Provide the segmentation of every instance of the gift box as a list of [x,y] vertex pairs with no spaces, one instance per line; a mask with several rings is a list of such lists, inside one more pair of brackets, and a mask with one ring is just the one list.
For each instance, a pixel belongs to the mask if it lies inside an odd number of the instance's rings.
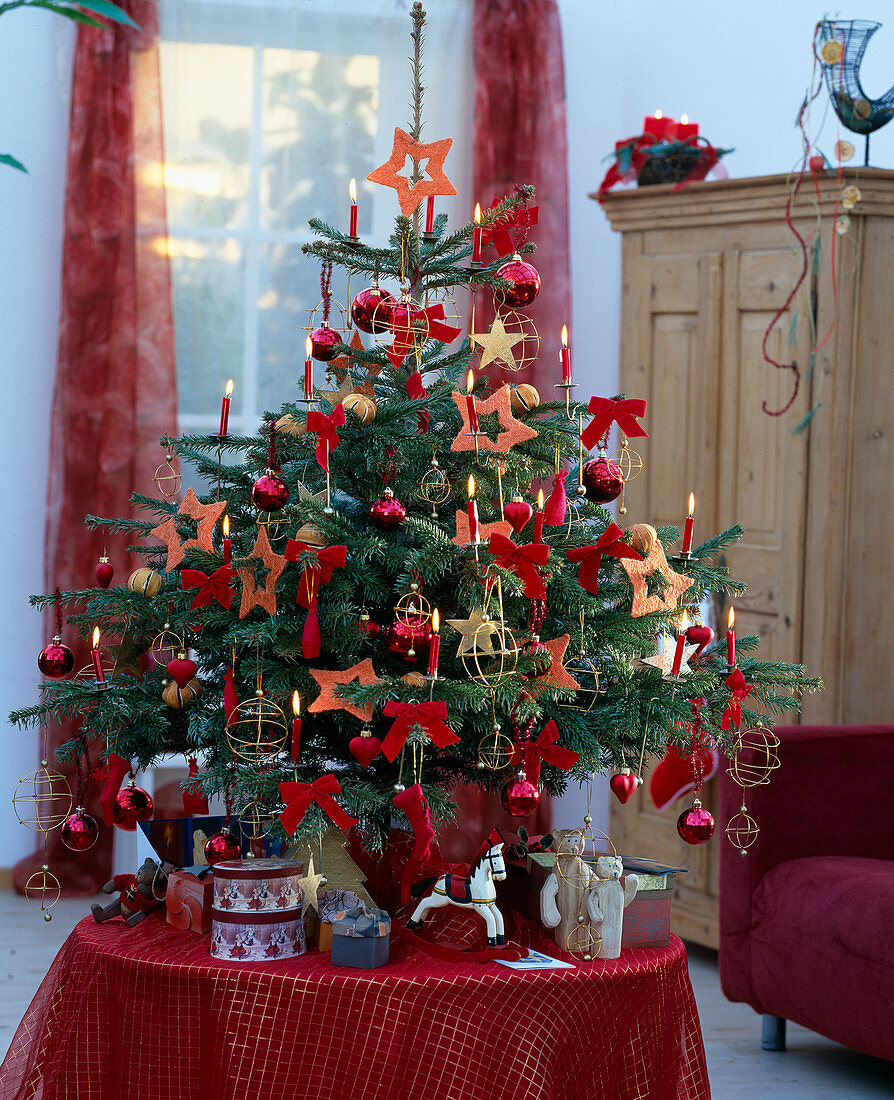
[[169,874],[165,900],[167,922],[179,929],[203,933],[210,932],[212,927],[212,903],[214,884],[213,874],[208,866],[196,873],[192,870],[175,871]]
[[319,951],[328,951],[332,949],[332,922],[339,913],[358,907],[363,908],[364,899],[352,890],[334,889],[318,892],[318,917],[316,925],[316,941]]
[[304,925],[300,908],[290,910],[253,913],[240,913],[212,910],[212,923],[210,952],[213,957],[230,962],[246,963],[278,961],[303,954],[306,949]]
[[213,906],[215,910],[249,913],[281,912],[291,910],[301,905],[302,893],[299,881],[303,871],[303,863],[291,860],[263,859],[220,861],[215,865]]
[[[638,889],[634,898],[624,911],[622,934],[622,949],[667,946],[671,928],[672,900],[676,873],[686,873],[687,869],[667,866],[656,862],[639,858],[621,856],[625,873],[621,881],[630,873],[637,875]],[[555,852],[531,852],[528,856],[529,886],[529,903],[526,914],[532,919],[540,920],[540,891],[548,875],[555,866]],[[591,854],[587,861],[592,864],[596,858]]]
[[391,918],[386,911],[360,905],[335,914],[331,922],[332,936],[332,948],[331,961],[332,965],[371,969],[387,964],[389,958]]

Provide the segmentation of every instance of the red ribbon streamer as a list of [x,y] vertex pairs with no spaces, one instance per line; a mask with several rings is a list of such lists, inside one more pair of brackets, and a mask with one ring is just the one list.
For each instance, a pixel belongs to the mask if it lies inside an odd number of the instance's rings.
[[[499,256],[503,257],[515,251],[515,246],[509,230],[519,228],[529,228],[538,224],[539,206],[533,206],[520,210],[514,208],[506,209],[488,228],[482,228],[481,237],[482,247],[492,242]],[[499,206],[504,198],[494,197],[489,208],[492,210]]]
[[[406,389],[408,397],[412,399],[421,399],[427,396],[427,392],[422,382],[421,374],[417,371],[409,375],[406,382]],[[421,409],[417,411],[418,426],[419,430],[423,434],[427,432],[430,420],[430,412],[426,409]]]
[[316,803],[341,831],[345,831],[357,823],[334,799],[333,795],[342,791],[340,785],[333,773],[327,773],[311,783],[285,782],[279,784],[280,792],[286,806],[279,819],[287,834],[292,835],[304,817],[311,804]]
[[103,820],[106,826],[111,828],[113,824],[113,812],[115,800],[124,777],[131,769],[131,763],[129,759],[125,759],[113,752],[110,751],[105,769],[105,783],[99,799],[102,811]]
[[[443,304],[439,303],[423,309],[415,309],[403,302],[391,311],[390,328],[394,335],[394,339],[386,354],[390,362],[397,368],[401,367],[407,354],[416,343],[431,338],[449,344],[461,334],[461,329],[444,323],[445,313]],[[421,322],[424,318],[425,326],[414,327],[414,322]]]
[[316,561],[304,568],[295,602],[308,610],[302,634],[302,653],[305,659],[314,659],[320,655],[321,647],[321,638],[318,619],[318,602],[319,590],[330,581],[335,568],[343,567],[346,560],[347,546],[336,546],[317,548],[295,539],[290,539],[287,544],[284,555],[288,561],[295,561],[303,552],[315,555]]
[[732,722],[739,729],[742,715],[741,703],[753,689],[754,685],[747,683],[741,670],[737,668],[726,678],[725,682],[732,692],[732,699],[725,710],[720,723],[722,729],[728,730]]
[[410,890],[421,868],[431,853],[431,847],[435,834],[430,822],[429,805],[419,784],[415,784],[394,795],[392,802],[406,816],[414,835],[414,849],[401,875],[401,904],[408,904],[410,900]]
[[224,709],[227,725],[231,724],[233,713],[236,709],[239,702],[235,684],[234,673],[234,668],[231,666],[226,670],[223,696],[224,702]]
[[530,599],[546,599],[546,585],[539,567],[546,567],[550,548],[546,543],[536,543],[518,546],[507,537],[499,533],[493,533],[490,537],[488,549],[495,560],[495,564],[503,568],[513,570],[523,582],[525,596]]
[[586,590],[596,596],[598,588],[598,574],[603,554],[619,559],[624,558],[642,560],[642,556],[632,547],[621,541],[625,532],[613,521],[606,529],[595,544],[569,550],[566,556],[571,563],[580,565],[577,582]]
[[[183,806],[184,812],[187,816],[198,815],[207,815],[209,811],[207,797],[199,790],[188,789],[183,791]],[[189,769],[189,778],[194,779],[198,777],[198,759],[190,756],[188,763]]]
[[447,707],[445,701],[434,701],[416,704],[389,699],[384,708],[384,715],[395,719],[390,728],[382,745],[382,751],[389,761],[394,762],[415,724],[422,728],[438,747],[443,748],[461,739],[446,725]]
[[613,422],[617,423],[622,432],[629,437],[648,437],[648,434],[636,420],[646,414],[646,399],[631,399],[617,400],[593,396],[588,403],[588,411],[594,418],[581,434],[580,438],[588,450],[593,448],[608,432]]
[[340,441],[337,429],[345,424],[345,411],[342,404],[338,404],[334,410],[328,415],[318,410],[309,410],[306,419],[306,430],[317,433],[317,442],[315,452],[317,462],[325,472],[329,473],[328,455],[337,448]]
[[515,767],[521,767],[529,781],[535,785],[539,783],[541,763],[545,762],[566,771],[573,766],[579,758],[580,754],[557,744],[560,733],[554,721],[550,720],[542,729],[536,741],[522,742],[514,746],[510,764]]
[[234,594],[230,584],[236,575],[234,570],[228,565],[223,565],[210,575],[195,569],[181,569],[181,585],[183,590],[196,586],[199,590],[190,605],[190,610],[210,605],[214,601],[218,602],[224,609],[229,610],[233,602]]
[[567,497],[564,484],[567,476],[567,471],[561,470],[553,478],[553,489],[543,509],[544,524],[548,526],[558,526],[564,523],[567,513]]

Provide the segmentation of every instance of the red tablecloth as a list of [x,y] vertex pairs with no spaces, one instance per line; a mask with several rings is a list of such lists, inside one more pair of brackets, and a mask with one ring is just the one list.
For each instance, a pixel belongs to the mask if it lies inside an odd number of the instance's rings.
[[132,930],[116,919],[98,925],[88,917],[77,926],[60,951],[21,1023],[0,1073],[0,1099],[7,1100],[325,1100],[701,1100],[710,1096],[701,1033],[682,943],[673,936],[668,947],[625,951],[619,960],[577,964],[577,969],[518,973],[497,964],[447,964],[414,951],[401,961],[373,971],[332,968],[328,954],[314,953],[282,962],[242,965],[211,960],[208,936],[179,932],[154,915]]

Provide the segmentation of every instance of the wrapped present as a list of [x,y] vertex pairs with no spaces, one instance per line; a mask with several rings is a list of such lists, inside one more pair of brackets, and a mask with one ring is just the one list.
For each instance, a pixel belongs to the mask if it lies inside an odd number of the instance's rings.
[[216,864],[214,870],[214,892],[213,905],[215,910],[248,913],[282,912],[292,910],[301,904],[302,894],[299,882],[304,865],[296,860],[252,859],[222,861]]
[[334,889],[328,889],[318,893],[319,906],[316,927],[316,941],[319,951],[329,951],[332,947],[332,922],[339,913],[357,907],[362,907],[366,899],[361,897],[352,890]]
[[208,866],[196,873],[187,870],[171,872],[168,878],[168,884],[165,898],[167,922],[179,929],[205,933],[210,932],[212,927],[212,918],[211,914],[214,885],[213,874]]
[[335,914],[331,922],[332,934],[332,953],[331,960],[333,965],[372,969],[387,964],[389,957],[391,917],[385,911],[360,905]]
[[306,949],[304,924],[300,908],[290,910],[253,913],[236,913],[213,910],[210,953],[215,958],[231,962],[245,963],[278,961],[303,954]]

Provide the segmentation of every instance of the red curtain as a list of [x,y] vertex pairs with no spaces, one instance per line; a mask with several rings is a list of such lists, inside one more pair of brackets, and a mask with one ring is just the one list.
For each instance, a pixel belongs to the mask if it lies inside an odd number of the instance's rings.
[[[557,399],[553,386],[559,377],[558,354],[560,329],[571,317],[565,93],[561,31],[556,0],[476,0],[473,25],[476,84],[474,135],[474,194],[483,209],[518,185],[534,185],[540,220],[529,236],[539,246],[532,260],[542,279],[541,291],[526,314],[532,318],[541,337],[541,359],[523,372],[504,375],[508,382],[529,381],[537,387],[544,401]],[[438,842],[449,860],[468,860],[494,823],[509,831],[523,823],[531,835],[548,832],[550,825],[549,799],[542,798],[534,814],[524,819],[509,819],[496,795],[465,786],[457,792],[461,826],[443,831]],[[486,331],[494,315],[492,295],[481,293],[476,300],[476,331]]]
[[[52,412],[46,526],[45,579],[48,591],[80,589],[94,585],[93,569],[103,549],[103,535],[84,526],[84,515],[129,516],[131,492],[151,490],[153,472],[163,459],[158,437],[176,432],[176,385],[170,277],[167,255],[156,3],[149,0],[118,0],[143,31],[117,25],[105,31],[79,26],[74,65],[68,163],[59,354]],[[94,894],[110,876],[111,830],[103,828],[98,844],[86,855],[69,852],[51,832],[49,864],[69,895]],[[113,536],[106,545],[119,583],[124,583],[131,567],[127,537]],[[18,889],[42,860],[42,852],[18,864],[15,879]],[[66,723],[50,729],[51,751],[70,737],[77,727]],[[89,662],[88,650],[65,630],[65,639],[76,651],[76,669]],[[90,783],[87,808],[99,821],[99,783]]]

